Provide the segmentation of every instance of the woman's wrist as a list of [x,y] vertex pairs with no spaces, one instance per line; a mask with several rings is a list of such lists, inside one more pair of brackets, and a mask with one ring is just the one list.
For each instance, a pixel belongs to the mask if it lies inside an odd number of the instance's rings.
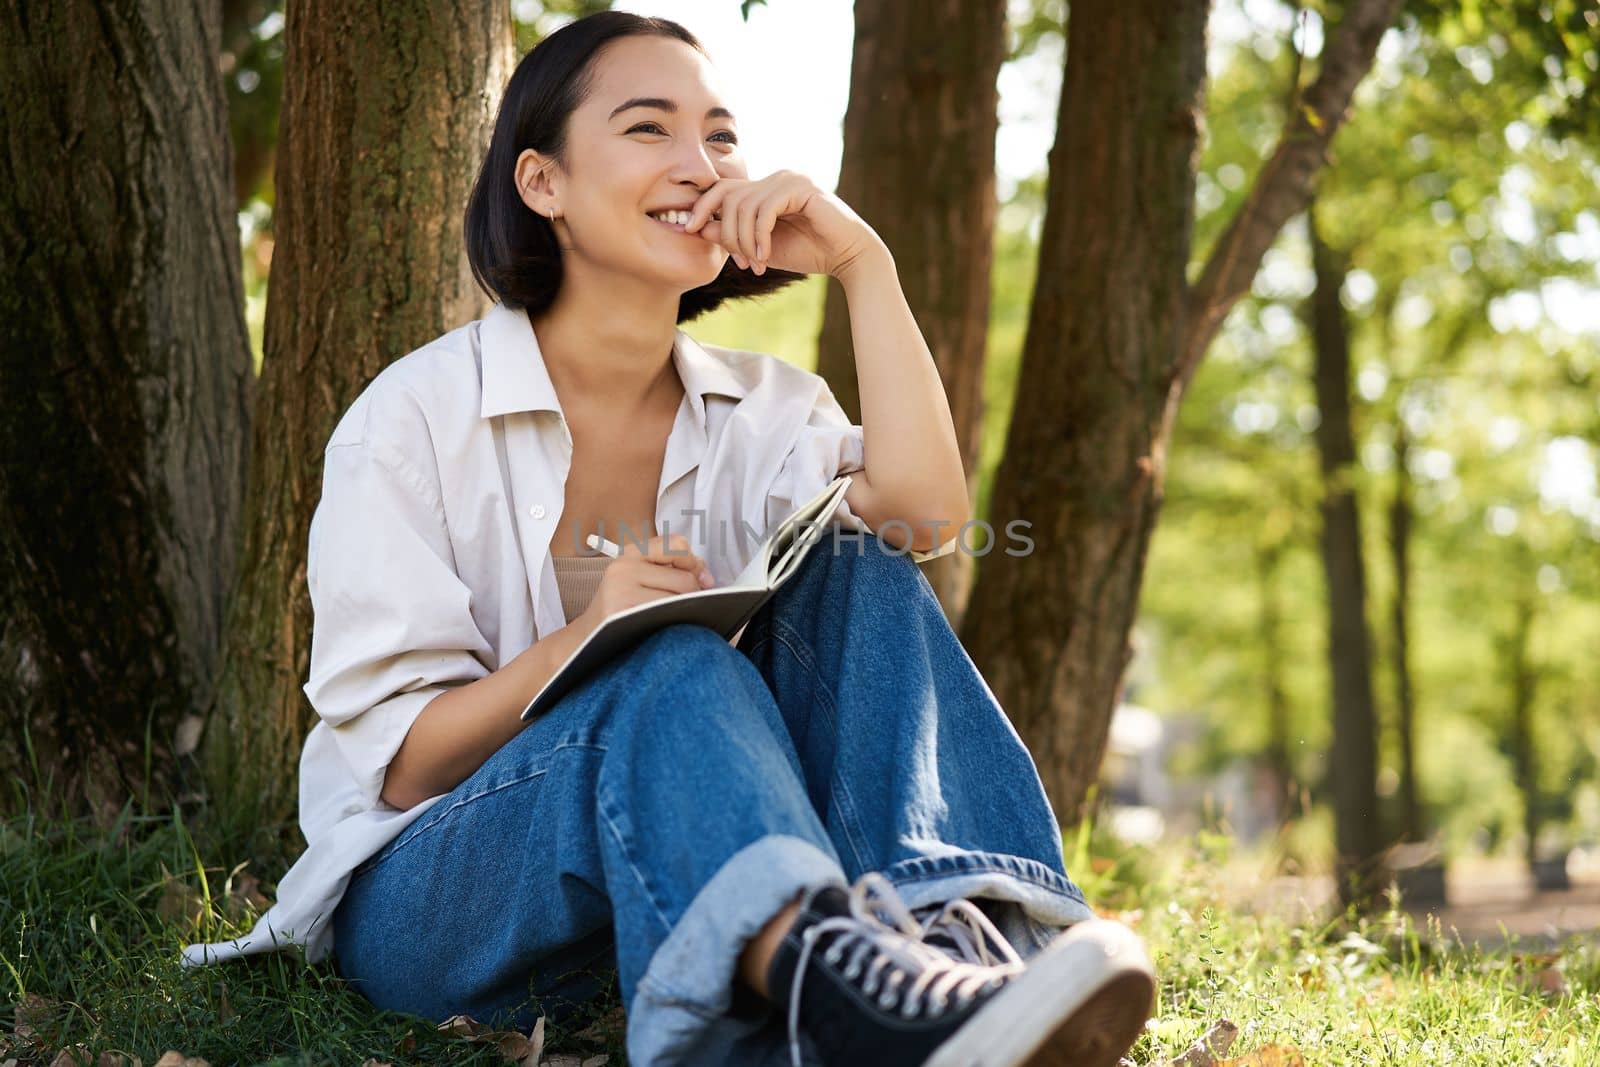
[[832,272],[832,276],[848,291],[854,285],[885,272],[892,277],[896,277],[893,256],[886,243],[874,234],[872,240]]

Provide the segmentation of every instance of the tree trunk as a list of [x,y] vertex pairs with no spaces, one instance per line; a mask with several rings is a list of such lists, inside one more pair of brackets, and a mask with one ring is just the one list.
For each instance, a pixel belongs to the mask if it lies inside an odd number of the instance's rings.
[[1537,840],[1541,817],[1536,758],[1531,719],[1537,680],[1530,658],[1530,644],[1534,615],[1533,603],[1524,595],[1516,599],[1513,630],[1506,644],[1507,664],[1512,690],[1510,722],[1510,739],[1516,784],[1524,803],[1525,860],[1531,871],[1538,857]]
[[[996,212],[994,152],[998,121],[998,77],[1005,54],[1005,0],[934,0],[920,5],[888,0],[857,0],[850,97],[844,123],[844,144],[838,194],[872,224],[891,249],[912,310],[927,339],[946,390],[968,480],[969,499],[976,500],[983,400],[983,368],[989,311],[993,229]],[[859,421],[861,409],[849,318],[842,288],[830,280],[819,342],[819,370],[852,420]],[[975,556],[960,550],[922,567],[955,626],[964,608]],[[963,543],[976,551],[985,550],[975,530]]]
[[1342,903],[1365,904],[1382,884],[1381,855],[1384,844],[1376,797],[1377,721],[1371,676],[1372,658],[1366,619],[1366,583],[1356,487],[1358,466],[1351,415],[1349,338],[1340,293],[1346,273],[1343,259],[1322,241],[1312,208],[1307,215],[1316,285],[1310,302],[1311,331],[1315,356],[1314,384],[1320,417],[1315,434],[1323,480],[1321,549],[1327,589],[1333,736],[1330,772],[1334,796],[1339,889]]
[[[969,652],[1032,751],[1058,813],[1075,822],[1087,788],[1096,781],[1122,673],[1130,657],[1129,636],[1159,497],[1172,369],[1185,336],[1185,289],[1204,66],[1205,0],[1148,0],[1132,5],[1079,1],[1072,6],[1037,277],[1006,448],[992,488],[990,516],[1001,544],[982,560],[961,633]],[[1011,522],[1029,523],[1016,532],[1033,546],[1005,532]]]
[[1278,570],[1284,549],[1281,543],[1259,545],[1256,554],[1260,612],[1259,621],[1268,727],[1266,759],[1273,778],[1276,821],[1281,825],[1287,823],[1290,817],[1294,793],[1293,765],[1290,742],[1289,703],[1284,684],[1286,657],[1282,632],[1282,612],[1278,587]]
[[290,1],[286,14],[285,90],[277,160],[276,245],[266,319],[262,387],[252,450],[241,573],[230,607],[223,684],[206,726],[203,753],[217,829],[241,842],[258,826],[270,834],[293,816],[298,753],[313,715],[301,687],[308,673],[311,614],[305,567],[310,518],[319,499],[323,450],[338,417],[386,364],[483,312],[484,304],[467,267],[460,219],[512,58],[510,13],[503,1],[446,5],[417,2],[317,4]]
[[[1068,57],[1058,110],[1038,274],[1007,445],[993,486],[989,519],[1000,535],[1000,547],[982,559],[960,630],[968,649],[1031,750],[1058,815],[1075,821],[1097,777],[1125,665],[1149,539],[1159,512],[1167,446],[1182,396],[1218,327],[1243,293],[1280,228],[1308,201],[1312,181],[1401,0],[1352,0],[1320,55],[1318,79],[1299,96],[1277,147],[1191,288],[1185,285],[1193,218],[1194,161],[1201,117],[1207,0],[1076,1],[1068,23]],[[1005,532],[1010,522],[1032,524],[1019,530],[1033,545]]]
[[154,0],[114,4],[62,1],[0,4],[0,229],[0,596],[0,706],[10,738],[0,749],[0,774],[30,791],[17,799],[37,813],[118,810],[130,795],[155,808],[171,798],[177,726],[185,713],[208,699],[216,677],[226,590],[234,572],[252,389],[223,89],[216,67],[221,25],[216,7]]
[[1395,460],[1396,482],[1389,518],[1389,536],[1395,587],[1392,609],[1392,631],[1397,718],[1401,762],[1400,787],[1402,806],[1402,830],[1405,841],[1422,842],[1424,832],[1416,768],[1416,736],[1414,692],[1411,669],[1409,623],[1410,601],[1410,548],[1414,519],[1411,478],[1409,472],[1409,440],[1402,416],[1397,411]]

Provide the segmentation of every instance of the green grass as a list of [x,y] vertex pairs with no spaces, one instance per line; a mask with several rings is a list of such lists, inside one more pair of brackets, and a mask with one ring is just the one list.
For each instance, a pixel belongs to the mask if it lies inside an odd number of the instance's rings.
[[[369,1057],[392,1063],[504,1063],[495,1047],[441,1034],[429,1021],[379,1013],[340,981],[328,963],[308,968],[297,953],[273,953],[188,971],[175,962],[182,943],[235,937],[249,928],[261,906],[237,857],[197,856],[188,828],[176,817],[139,817],[129,809],[108,829],[17,818],[0,824],[0,977],[8,987],[0,1005],[0,1058],[48,1065],[60,1050],[81,1042],[92,1052],[123,1051],[151,1064],[168,1048],[222,1064],[360,1064]],[[1600,1034],[1600,956],[1592,945],[1572,944],[1549,956],[1509,949],[1488,954],[1454,944],[1439,930],[1419,929],[1398,910],[1357,922],[1308,922],[1247,914],[1230,905],[1228,888],[1245,870],[1214,835],[1154,854],[1107,848],[1097,840],[1074,835],[1067,842],[1072,869],[1098,907],[1132,924],[1149,942],[1162,980],[1158,1013],[1132,1055],[1136,1064],[1165,1063],[1222,1017],[1240,1026],[1235,1054],[1270,1044],[1295,1046],[1311,1064],[1600,1064],[1593,1035]],[[548,1033],[548,1049],[584,1056],[608,1053],[612,1067],[625,1063],[619,1028],[600,1024],[594,1041],[572,1035],[588,1017]],[[1564,994],[1540,993],[1544,982],[1565,984]],[[593,1012],[616,1021],[614,1006],[601,1005]]]

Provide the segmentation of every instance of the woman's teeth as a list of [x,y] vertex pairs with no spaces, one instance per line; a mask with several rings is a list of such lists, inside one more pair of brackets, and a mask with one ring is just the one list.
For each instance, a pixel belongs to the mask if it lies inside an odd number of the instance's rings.
[[686,225],[691,215],[690,211],[666,211],[668,212],[652,213],[648,217],[673,225]]

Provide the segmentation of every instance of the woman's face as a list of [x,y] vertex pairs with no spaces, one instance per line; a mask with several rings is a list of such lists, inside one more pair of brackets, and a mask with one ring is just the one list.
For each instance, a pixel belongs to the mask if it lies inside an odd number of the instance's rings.
[[[688,210],[699,196],[723,177],[749,177],[726,96],[721,92],[716,71],[700,52],[678,40],[653,36],[631,36],[612,41],[595,60],[592,94],[568,119],[568,170],[563,174],[552,166],[547,173],[553,189],[557,231],[567,262],[568,272],[588,264],[600,273],[629,275],[671,288],[677,294],[710,283],[720,274],[729,252],[706,239],[650,217],[650,213],[668,209]],[[667,102],[644,104],[631,102],[645,99]]]

